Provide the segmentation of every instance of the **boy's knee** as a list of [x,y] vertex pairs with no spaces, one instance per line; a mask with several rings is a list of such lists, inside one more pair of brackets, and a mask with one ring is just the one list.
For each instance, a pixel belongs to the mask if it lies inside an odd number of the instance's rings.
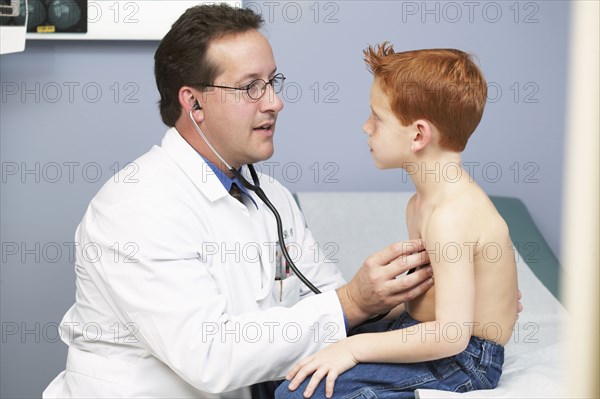
[[285,381],[279,385],[275,392],[275,399],[304,399],[303,394],[302,396],[303,391],[303,387],[302,385],[293,391],[289,390],[289,381]]

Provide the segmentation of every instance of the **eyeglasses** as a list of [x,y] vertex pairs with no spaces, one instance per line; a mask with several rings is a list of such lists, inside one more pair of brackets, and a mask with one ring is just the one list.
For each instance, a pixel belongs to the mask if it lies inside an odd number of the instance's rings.
[[282,73],[277,73],[273,78],[266,82],[262,79],[257,79],[244,86],[240,87],[232,87],[219,85],[207,84],[201,84],[205,87],[209,87],[227,89],[245,91],[249,98],[253,100],[259,100],[265,94],[267,85],[269,84],[272,86],[275,93],[280,93],[284,85],[285,77]]

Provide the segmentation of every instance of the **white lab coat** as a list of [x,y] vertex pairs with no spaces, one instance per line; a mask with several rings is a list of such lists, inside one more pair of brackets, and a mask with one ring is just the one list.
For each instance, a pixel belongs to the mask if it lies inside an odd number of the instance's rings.
[[76,232],[76,301],[61,321],[61,337],[69,347],[66,369],[54,379],[44,392],[45,398],[88,397],[248,397],[248,384],[282,377],[296,361],[345,336],[344,322],[340,304],[333,289],[344,283],[336,265],[325,261],[290,193],[267,174],[260,177],[261,186],[281,214],[290,252],[305,275],[325,293],[315,296],[293,276],[283,281],[283,292],[279,281],[274,281],[276,229],[275,220],[268,208],[252,193],[259,209],[246,198],[246,206],[230,196],[205,162],[175,129],[169,129],[160,147],[156,146],[106,183],[90,204]]

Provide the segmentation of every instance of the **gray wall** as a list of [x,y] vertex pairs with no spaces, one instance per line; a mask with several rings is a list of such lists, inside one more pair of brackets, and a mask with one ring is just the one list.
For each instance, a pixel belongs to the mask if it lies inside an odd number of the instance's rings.
[[[371,77],[363,64],[361,50],[368,45],[390,40],[398,50],[432,47],[457,47],[476,54],[490,85],[490,97],[483,120],[464,153],[464,160],[471,163],[475,180],[490,194],[521,197],[555,253],[559,254],[563,156],[565,92],[569,9],[567,1],[529,2],[484,2],[310,1],[306,2],[245,2],[246,6],[263,12],[280,71],[287,75],[286,108],[280,116],[276,139],[276,154],[262,170],[269,169],[293,191],[384,191],[413,190],[410,180],[401,171],[379,171],[374,168],[361,127],[369,112],[368,99]],[[1,103],[0,133],[2,176],[0,197],[2,257],[0,281],[0,313],[2,325],[0,397],[36,397],[65,364],[66,348],[58,339],[56,327],[65,311],[73,303],[75,290],[72,257],[74,231],[93,195],[113,173],[160,141],[164,131],[156,107],[157,98],[152,69],[156,42],[27,42],[26,52],[0,57]]]

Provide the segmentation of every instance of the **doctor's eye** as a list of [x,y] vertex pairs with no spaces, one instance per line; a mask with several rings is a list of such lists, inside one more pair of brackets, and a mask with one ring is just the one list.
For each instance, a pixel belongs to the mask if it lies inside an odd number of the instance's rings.
[[280,93],[283,88],[286,77],[281,73],[279,73],[274,76],[269,82],[272,86],[275,92],[276,93]]
[[261,84],[262,80],[256,80],[246,85],[241,88],[245,89],[247,94],[250,99],[258,100],[262,95],[264,91]]
[[280,93],[284,85],[285,77],[283,74],[279,73],[267,82],[261,79],[258,79],[253,81],[247,85],[242,87],[242,89],[245,89],[249,97],[254,100],[259,100],[263,96],[266,91],[266,88],[269,83],[272,86],[275,93]]

